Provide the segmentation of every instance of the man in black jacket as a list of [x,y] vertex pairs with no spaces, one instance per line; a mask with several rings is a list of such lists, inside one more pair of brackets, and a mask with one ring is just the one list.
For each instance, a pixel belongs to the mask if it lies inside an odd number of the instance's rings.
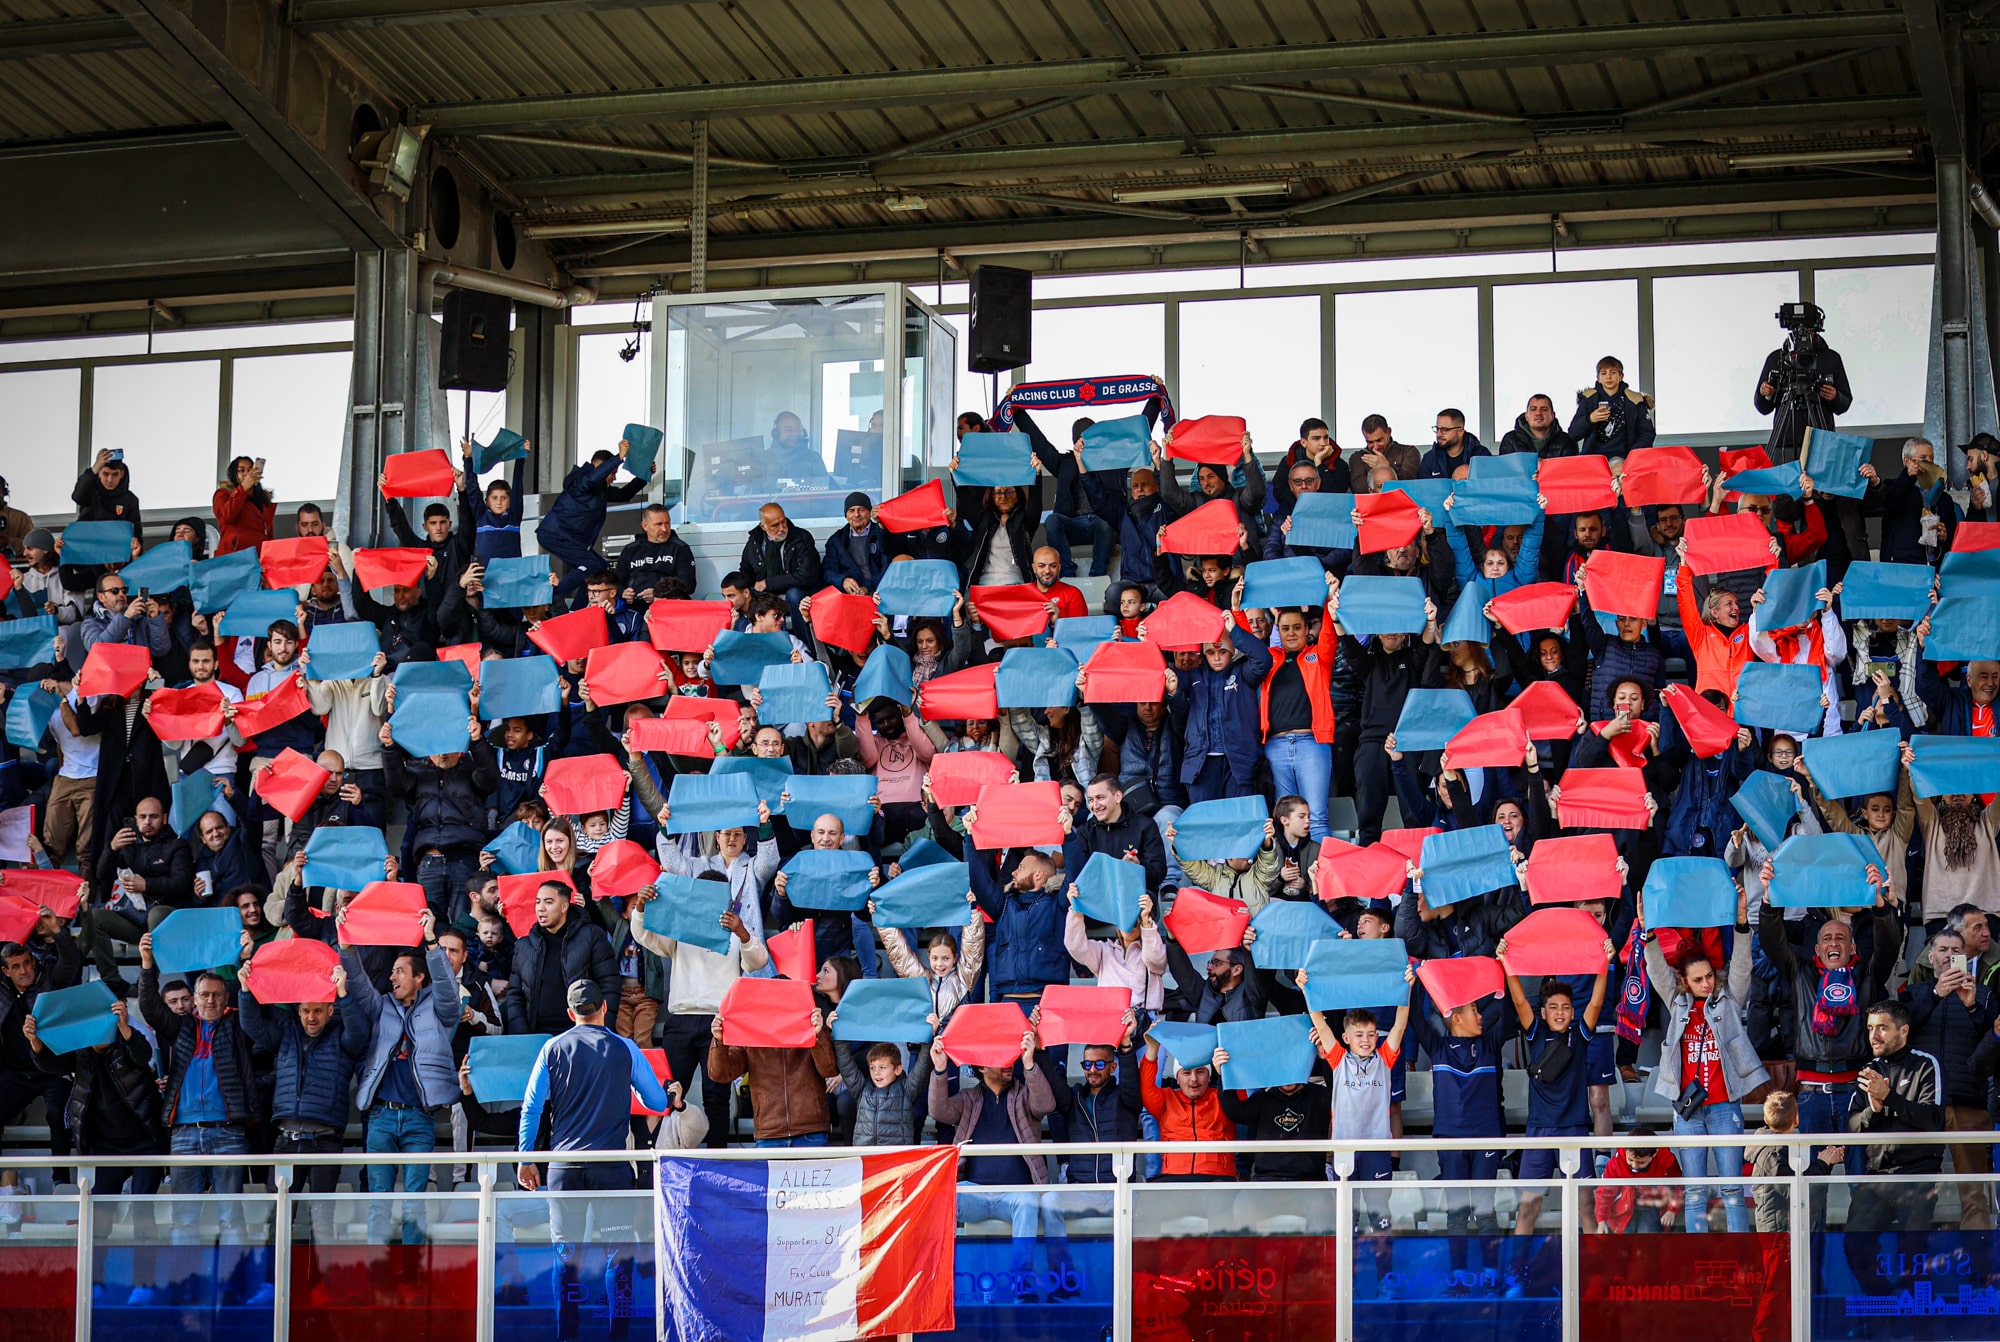
[[655,599],[690,598],[699,584],[691,547],[672,530],[670,509],[656,502],[642,511],[640,522],[643,534],[629,542],[613,565],[623,602],[642,611]]
[[1131,858],[1145,869],[1146,890],[1159,890],[1166,880],[1167,862],[1165,846],[1159,829],[1152,820],[1124,807],[1124,782],[1114,774],[1101,774],[1091,780],[1085,794],[1088,815],[1066,817],[1067,837],[1064,844],[1064,870],[1080,873],[1093,853],[1102,852],[1116,859]]
[[1542,458],[1576,456],[1577,444],[1558,420],[1551,397],[1541,392],[1529,396],[1523,413],[1517,417],[1514,427],[1502,436],[1499,450],[1502,454],[1517,453],[1532,453]]
[[[135,941],[177,908],[195,906],[192,851],[186,841],[168,826],[168,808],[158,796],[139,800],[129,825],[112,817],[116,826],[94,869],[98,906],[85,909],[80,920],[81,942],[97,967],[100,977],[123,997],[130,989],[117,968],[112,940]],[[124,904],[118,912],[109,908],[115,901]]]
[[[1912,977],[1898,995],[1910,1013],[1912,1048],[1938,1060],[1945,1089],[1941,1097],[1945,1129],[1990,1132],[1993,1126],[1986,1107],[1986,1084],[1973,1065],[1973,1055],[2000,1015],[1992,989],[1975,982],[1972,965],[1959,969],[1967,954],[1962,934],[1947,929],[1934,936],[1924,952],[1934,974],[1927,978]],[[1993,1211],[1988,1186],[1980,1181],[1959,1184],[1960,1229],[1986,1231],[1993,1227]],[[1991,1168],[1991,1144],[1972,1142],[1950,1147],[1954,1173],[1988,1174]]]
[[389,724],[385,722],[378,733],[384,748],[385,782],[389,794],[401,798],[408,806],[405,870],[414,862],[416,882],[422,885],[437,922],[447,922],[452,901],[478,866],[478,851],[490,836],[486,829],[486,801],[497,788],[499,779],[494,753],[476,716],[470,722],[470,750],[414,759],[393,742]]
[[219,812],[209,811],[200,816],[196,829],[199,845],[192,848],[194,895],[198,904],[213,904],[220,895],[243,889],[252,889],[261,894],[269,894],[271,882],[260,853],[250,840],[250,833],[246,828],[233,827]]
[[74,977],[62,983],[53,971],[44,971],[28,947],[12,942],[0,942],[0,1128],[17,1120],[37,1096],[43,1097],[51,1141],[51,1153],[59,1156],[71,1153],[71,1134],[64,1121],[69,1086],[63,1079],[49,1075],[36,1065],[29,1021],[40,993],[74,985]]
[[536,894],[536,926],[514,945],[514,980],[502,1007],[507,1034],[559,1034],[569,1028],[567,986],[580,979],[593,980],[609,1001],[620,992],[618,963],[606,934],[583,910],[571,906],[571,887],[551,879],[542,884]]
[[750,530],[741,556],[740,571],[750,579],[754,590],[771,592],[784,597],[791,612],[794,632],[806,627],[798,612],[800,602],[822,586],[822,561],[816,542],[810,533],[790,523],[781,504],[767,502],[759,511],[759,524]]
[[[1943,1131],[1945,1089],[1936,1057],[1910,1047],[1910,1014],[1900,1002],[1886,999],[1867,1009],[1866,1028],[1872,1059],[1859,1073],[1846,1118],[1847,1131],[1859,1134]],[[1869,1295],[1893,1294],[1902,1283],[1880,1271],[1877,1252],[1883,1232],[1928,1232],[1938,1189],[1932,1182],[1860,1183],[1855,1184],[1846,1223],[1845,1248],[1857,1280]],[[1944,1147],[1926,1144],[1866,1146],[1867,1171],[1876,1175],[1922,1175],[1940,1172]]]

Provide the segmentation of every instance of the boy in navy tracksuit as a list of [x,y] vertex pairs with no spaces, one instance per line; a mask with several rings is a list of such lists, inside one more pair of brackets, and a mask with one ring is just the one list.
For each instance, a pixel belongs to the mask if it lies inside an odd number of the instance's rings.
[[471,465],[472,448],[469,443],[464,446],[467,460],[461,497],[461,532],[472,537],[474,556],[483,564],[495,558],[515,558],[521,556],[521,535],[524,504],[523,485],[527,459],[516,460],[510,483],[500,480],[492,481],[482,494],[477,490],[477,479]]
[[[1412,1010],[1409,1027],[1413,1041],[1431,1060],[1434,1136],[1445,1138],[1495,1138],[1494,1150],[1439,1150],[1439,1178],[1447,1180],[1494,1180],[1502,1153],[1498,1142],[1505,1134],[1501,1084],[1501,1046],[1511,1013],[1505,998],[1494,998],[1483,1007],[1477,1002],[1462,1004],[1449,1013],[1443,1031],[1435,1027],[1429,1001]],[[1454,1273],[1466,1266],[1466,1234],[1493,1235],[1497,1230],[1492,1189],[1447,1191],[1447,1232],[1452,1238],[1450,1251]]]
[[593,454],[590,463],[573,468],[565,478],[562,494],[538,525],[537,536],[541,548],[571,566],[554,593],[554,605],[562,608],[590,574],[611,569],[610,562],[595,552],[610,502],[625,503],[645,490],[649,479],[640,476],[614,488],[611,483],[630,450],[630,443],[621,440],[617,454],[601,450]]

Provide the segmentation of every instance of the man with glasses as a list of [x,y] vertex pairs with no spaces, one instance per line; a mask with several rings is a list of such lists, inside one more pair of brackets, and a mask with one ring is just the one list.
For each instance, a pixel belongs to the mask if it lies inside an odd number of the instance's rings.
[[[182,1017],[169,1010],[161,996],[150,931],[140,938],[141,973],[139,991],[140,1013],[154,1033],[167,1060],[164,1121],[169,1129],[170,1155],[247,1155],[246,1129],[253,1116],[251,1051],[238,1014],[228,1010],[228,986],[220,976],[206,971],[194,980],[192,1013]],[[196,1244],[203,1196],[211,1193],[230,1198],[242,1192],[245,1171],[242,1165],[173,1164],[174,1244]],[[223,1244],[245,1243],[243,1208],[233,1200],[220,1203],[218,1216]]]
[[120,574],[106,573],[96,583],[96,602],[81,622],[80,635],[84,653],[100,642],[147,647],[154,658],[164,656],[170,648],[169,630],[157,601],[134,598]]
[[1466,466],[1473,457],[1490,455],[1489,451],[1477,437],[1466,432],[1464,413],[1455,407],[1438,411],[1435,422],[1435,445],[1422,459],[1420,473],[1423,478],[1451,479],[1458,467]]

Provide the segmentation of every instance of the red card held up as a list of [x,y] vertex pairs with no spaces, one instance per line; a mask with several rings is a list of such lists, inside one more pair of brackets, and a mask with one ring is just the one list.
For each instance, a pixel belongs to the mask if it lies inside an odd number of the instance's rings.
[[1167,651],[1198,651],[1203,644],[1225,639],[1228,621],[1224,612],[1190,592],[1180,592],[1161,603],[1140,622],[1142,644]]
[[310,703],[299,673],[295,670],[262,696],[247,698],[238,708],[234,726],[248,740],[309,711]]
[[1158,537],[1164,553],[1191,555],[1233,555],[1238,551],[1243,530],[1242,520],[1233,499],[1221,498],[1205,503],[1184,516],[1160,527]]
[[730,627],[735,615],[728,600],[656,600],[647,611],[648,636],[654,647],[664,652],[703,652],[713,645],[718,633]]
[[1698,456],[1686,446],[1662,446],[1631,451],[1626,457],[1621,482],[1621,491],[1627,506],[1635,508],[1668,504],[1693,504],[1704,502],[1703,466]]
[[1562,828],[1645,829],[1651,822],[1643,770],[1633,768],[1572,768],[1561,775],[1557,817]]
[[1001,751],[966,751],[936,754],[929,765],[928,778],[933,798],[941,808],[972,805],[979,801],[981,792],[989,786],[1013,784],[1016,780],[1017,766]]
[[1568,740],[1577,734],[1582,718],[1581,710],[1558,681],[1546,680],[1531,683],[1513,702],[1511,709],[1520,715],[1529,740]]
[[456,491],[455,469],[449,456],[443,449],[425,449],[395,453],[383,462],[381,491],[384,498],[448,497]]
[[1420,506],[1405,492],[1399,490],[1380,494],[1359,495],[1354,502],[1359,513],[1358,542],[1360,553],[1378,553],[1409,544],[1415,540],[1421,528]]
[[1216,895],[1196,887],[1183,887],[1177,893],[1172,908],[1164,919],[1167,929],[1187,952],[1195,954],[1218,949],[1240,947],[1251,916],[1247,904],[1243,901]]
[[1084,679],[1082,700],[1089,704],[1160,703],[1165,695],[1164,661],[1159,647],[1134,642],[1112,641],[1098,645],[1082,668]]
[[1517,976],[1594,975],[1606,971],[1609,962],[1603,948],[1608,934],[1591,915],[1580,909],[1550,907],[1533,911],[1506,933],[1504,968]]
[[938,478],[883,502],[875,510],[876,519],[888,532],[902,534],[948,525],[942,479]]
[[76,692],[85,697],[106,695],[130,696],[144,683],[152,664],[149,649],[143,646],[100,641],[90,648],[75,683]]
[[1066,1044],[1087,1045],[1118,1045],[1124,1033],[1123,1016],[1132,1006],[1132,994],[1130,988],[1103,986],[1051,985],[1043,990],[1037,1034],[1042,1046],[1049,1047]]
[[741,714],[735,700],[694,695],[676,695],[667,699],[662,716],[669,720],[692,720],[705,724],[715,721],[720,727],[724,747],[731,750],[739,743],[741,732]]
[[1585,590],[1594,612],[1654,619],[1658,612],[1666,564],[1665,557],[1633,555],[1604,547],[1591,552],[1583,567]]
[[723,1041],[726,1046],[750,1048],[813,1048],[817,1038],[811,1019],[815,1006],[811,984],[786,978],[738,978],[725,993],[719,1013],[723,1019]]
[[482,645],[473,643],[443,646],[437,649],[438,662],[457,662],[465,666],[475,684],[479,683]]
[[1445,746],[1442,757],[1444,767],[1455,769],[1482,767],[1517,767],[1523,765],[1529,742],[1524,722],[1518,712],[1509,709],[1478,715],[1457,732]]
[[528,636],[539,648],[559,662],[582,660],[594,649],[611,643],[605,612],[598,606],[587,606],[578,610],[542,620],[530,628]]
[[[1772,464],[1764,447],[1754,445],[1739,449],[1721,448],[1718,452],[1721,475],[1725,482],[1731,477],[1749,471],[1770,468]],[[1726,491],[1723,497],[1726,504],[1733,504],[1743,496],[1737,491]]]
[[628,720],[627,732],[633,749],[699,758],[712,758],[713,750],[708,734],[706,722],[687,718],[658,717]]
[[970,599],[974,612],[994,638],[1004,642],[1041,634],[1048,625],[1047,605],[1050,599],[1031,583],[1009,585],[971,587]]
[[1213,415],[1178,421],[1170,432],[1164,454],[1169,458],[1219,466],[1232,466],[1243,458],[1243,438],[1248,429],[1245,419],[1237,416]]
[[662,869],[642,845],[628,839],[617,839],[606,842],[599,848],[589,867],[593,897],[600,899],[631,895],[656,881]]
[[1577,600],[1574,585],[1558,582],[1544,582],[1525,585],[1493,597],[1490,603],[1495,619],[1511,634],[1564,629]]
[[1378,842],[1403,856],[1412,862],[1420,862],[1423,840],[1441,831],[1436,827],[1422,827],[1386,830],[1382,833]]
[[392,547],[388,548],[358,549],[354,551],[354,574],[363,589],[371,591],[393,586],[416,586],[423,581],[432,551],[423,547]]
[[0,941],[25,944],[41,918],[40,905],[22,897],[0,893]]
[[427,898],[422,885],[405,882],[375,881],[366,885],[346,905],[340,926],[342,936],[350,946],[414,947],[422,939],[421,914],[427,909]]
[[1062,843],[1065,838],[1060,821],[1061,785],[1055,781],[995,784],[984,787],[978,796],[971,833],[974,844],[984,850]]
[[30,901],[39,908],[45,907],[65,921],[75,918],[80,906],[83,883],[82,876],[67,871],[20,868],[0,871],[0,896],[13,896]]
[[331,974],[340,962],[335,947],[315,939],[288,937],[268,942],[258,949],[243,970],[243,984],[260,1004],[331,1003],[337,1000]]
[[783,932],[768,936],[766,946],[777,974],[796,981],[810,983],[815,980],[817,963],[813,918],[806,918]]
[[1740,729],[1733,716],[1687,686],[1676,684],[1666,687],[1662,692],[1668,706],[1697,758],[1710,758],[1720,754],[1734,744]]
[[1458,1006],[1506,992],[1504,972],[1498,961],[1490,957],[1457,957],[1422,961],[1416,968],[1417,976],[1440,1013],[1447,1014]]
[[259,545],[259,560],[265,587],[275,589],[313,583],[326,572],[329,564],[329,544],[325,535],[268,540]]
[[1015,1002],[977,1003],[962,1003],[951,1014],[940,1039],[948,1059],[975,1067],[1008,1067],[1022,1059],[1023,1039],[1030,1029],[1026,1014]]
[[1616,867],[1618,856],[1615,839],[1606,833],[1544,838],[1535,843],[1526,863],[1526,881],[1532,904],[1559,904],[1601,900],[1616,902],[1622,894],[1623,877]]
[[828,585],[811,597],[810,622],[818,641],[864,656],[875,636],[876,603],[872,597],[843,592]]
[[163,742],[199,741],[220,735],[223,729],[223,693],[213,681],[180,689],[159,689],[149,696],[146,717],[156,736]]
[[666,685],[658,678],[663,666],[660,655],[649,643],[627,642],[594,647],[587,653],[584,678],[593,700],[601,706],[623,704],[656,697],[666,692]]
[[572,877],[566,871],[550,870],[499,876],[498,881],[500,909],[516,938],[527,936],[537,924],[536,901],[541,885],[552,882],[568,887],[574,904],[576,888]]
[[[673,1078],[663,1049],[641,1048],[641,1053],[652,1069],[655,1077],[664,1089]],[[633,1116],[661,1116],[664,1111],[647,1108],[634,1091],[631,1100],[629,1113]]]
[[1685,528],[1686,564],[1694,573],[1707,575],[1753,569],[1769,569],[1778,566],[1778,558],[1771,553],[1772,538],[1754,514],[1735,513],[1723,515],[1688,518]]
[[999,715],[995,682],[998,662],[982,664],[934,677],[919,686],[921,716],[927,720],[991,719]]
[[1951,552],[1977,552],[2000,548],[2000,522],[1962,521],[1955,527]]
[[547,764],[541,792],[553,814],[580,815],[595,811],[615,811],[623,800],[630,778],[616,757],[606,753],[557,759]]
[[296,822],[306,813],[331,775],[313,760],[295,750],[287,748],[278,755],[268,767],[253,773],[256,793],[268,804],[288,819]]
[[1546,459],[1540,463],[1537,475],[1537,489],[1546,502],[1546,512],[1553,516],[1564,516],[1613,507],[1617,500],[1608,459],[1594,453],[1569,457]]
[[1380,843],[1358,848],[1350,847],[1343,851],[1330,851],[1327,843],[1323,842],[1315,873],[1318,899],[1328,902],[1342,898],[1366,901],[1388,899],[1400,893],[1406,883],[1408,857]]

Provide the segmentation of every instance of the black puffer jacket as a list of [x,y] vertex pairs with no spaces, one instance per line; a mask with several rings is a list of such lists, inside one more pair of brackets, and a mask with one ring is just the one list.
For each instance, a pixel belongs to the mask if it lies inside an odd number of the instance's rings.
[[498,786],[497,768],[491,745],[482,737],[448,769],[440,769],[427,759],[414,759],[393,743],[383,748],[388,791],[407,802],[410,852],[419,857],[427,849],[478,849],[490,837],[486,830],[486,800]]
[[119,464],[124,473],[119,486],[111,491],[104,488],[95,471],[85,470],[79,475],[71,499],[77,504],[77,521],[122,520],[132,522],[136,529],[141,525],[140,504],[132,490],[130,471]]
[[161,1098],[152,1061],[152,1048],[142,1033],[134,1029],[127,1038],[117,1038],[105,1049],[86,1048],[59,1055],[42,1048],[33,1054],[37,1068],[48,1074],[72,1077],[73,1084],[63,1117],[80,1152],[91,1155],[104,1149],[92,1118],[122,1109],[164,1150],[164,1132],[160,1125]]
[[561,981],[564,986],[586,978],[596,981],[607,1002],[616,1002],[620,994],[618,963],[605,931],[589,919],[585,911],[572,905],[562,930],[552,935],[539,925],[515,943],[513,954],[514,979],[502,1006],[506,1034],[534,1034],[533,1014],[544,974],[550,971],[553,956],[559,954]]
[[[142,1016],[152,1029],[169,1061],[166,1079],[164,1121],[170,1128],[174,1123],[182,1084],[197,1047],[200,1021],[196,1015],[179,1016],[167,1009],[159,992],[158,968],[141,968],[139,999]],[[253,1071],[248,1040],[236,1011],[228,1011],[215,1023],[212,1044],[213,1063],[228,1122],[246,1124],[253,1118],[251,1098]]]

